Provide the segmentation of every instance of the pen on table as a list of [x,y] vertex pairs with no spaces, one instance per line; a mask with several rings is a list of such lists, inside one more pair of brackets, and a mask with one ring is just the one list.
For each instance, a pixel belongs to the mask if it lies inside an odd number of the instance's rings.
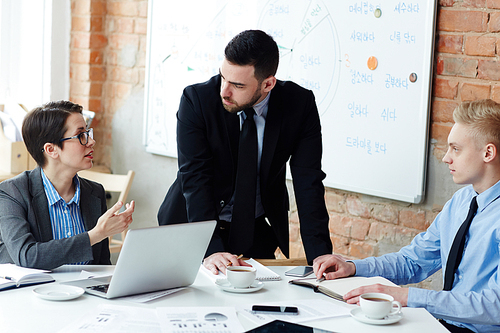
[[[243,254],[240,254],[236,259],[238,260],[242,258],[243,256]],[[232,266],[232,262],[230,262],[226,265],[227,267]]]
[[4,279],[13,281],[14,279],[12,277],[6,276],[0,276],[0,278],[3,278]]

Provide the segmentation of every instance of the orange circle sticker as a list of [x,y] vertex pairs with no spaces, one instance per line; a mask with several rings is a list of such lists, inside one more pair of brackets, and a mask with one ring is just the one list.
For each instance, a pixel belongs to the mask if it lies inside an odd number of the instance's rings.
[[372,56],[368,58],[367,65],[370,70],[374,70],[376,69],[378,65],[378,61],[376,57]]

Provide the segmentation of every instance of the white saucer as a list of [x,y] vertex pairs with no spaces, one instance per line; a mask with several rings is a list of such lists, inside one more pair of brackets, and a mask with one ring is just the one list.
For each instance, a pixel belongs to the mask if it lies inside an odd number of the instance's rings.
[[217,279],[215,283],[221,289],[228,292],[239,293],[249,293],[254,292],[259,290],[263,287],[264,283],[256,280],[250,287],[246,288],[236,288],[232,286],[231,285],[228,281],[227,279]]
[[46,300],[61,301],[74,299],[80,297],[84,293],[84,289],[79,287],[66,285],[53,285],[49,286],[45,286],[36,288],[33,291],[34,294],[41,298]]
[[352,317],[361,322],[369,324],[378,325],[386,325],[395,323],[401,320],[403,316],[402,313],[390,315],[382,319],[372,319],[365,316],[362,311],[360,307],[358,307],[353,309],[350,313]]

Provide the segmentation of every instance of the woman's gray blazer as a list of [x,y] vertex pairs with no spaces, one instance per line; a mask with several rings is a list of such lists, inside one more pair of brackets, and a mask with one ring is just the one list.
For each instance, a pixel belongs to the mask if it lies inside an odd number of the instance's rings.
[[[69,238],[54,240],[53,237],[47,199],[44,189],[41,174],[41,169],[38,167],[33,170],[24,172],[13,178],[0,183],[0,263],[14,263],[19,266],[43,269],[52,269],[65,264],[89,261],[89,264],[110,264],[110,256],[107,238],[91,247],[87,232],[82,233]],[[104,188],[99,184],[80,177],[80,208],[86,231],[93,229],[99,217],[106,212],[106,202]]]

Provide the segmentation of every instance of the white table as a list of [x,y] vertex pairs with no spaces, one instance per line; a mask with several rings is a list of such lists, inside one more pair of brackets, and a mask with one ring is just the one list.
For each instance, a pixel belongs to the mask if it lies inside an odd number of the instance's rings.
[[[71,323],[80,318],[90,310],[101,304],[107,304],[153,308],[159,307],[200,306],[232,306],[249,303],[263,303],[272,301],[306,299],[323,299],[353,308],[356,306],[336,301],[319,293],[314,293],[311,289],[289,284],[284,272],[292,267],[276,266],[270,268],[282,276],[282,281],[275,281],[265,282],[265,287],[255,293],[239,294],[230,293],[220,290],[205,274],[199,273],[193,285],[184,290],[162,298],[142,304],[131,303],[119,299],[109,300],[86,294],[76,299],[68,301],[49,301],[41,299],[34,295],[32,291],[36,286],[0,291],[0,329],[1,333],[12,332],[56,332]],[[395,324],[380,326],[370,325],[359,322],[349,316],[339,317],[305,323],[305,325],[338,332],[399,332],[412,333],[431,332],[435,333],[448,332],[437,320],[424,309],[420,308],[403,308],[403,320]],[[55,270],[51,275],[56,279],[56,283],[77,279],[82,269],[99,274],[113,271],[114,266],[64,266]],[[256,325],[242,319],[242,324],[245,329],[251,329]]]

